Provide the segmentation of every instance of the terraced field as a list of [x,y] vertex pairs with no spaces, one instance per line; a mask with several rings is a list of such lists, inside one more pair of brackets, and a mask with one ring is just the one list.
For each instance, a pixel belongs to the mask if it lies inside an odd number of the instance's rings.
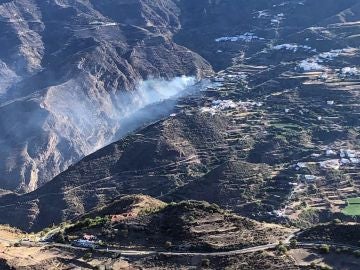
[[360,214],[360,198],[349,198],[347,201],[347,205],[345,209],[344,208],[342,212],[346,215],[349,216],[359,216]]

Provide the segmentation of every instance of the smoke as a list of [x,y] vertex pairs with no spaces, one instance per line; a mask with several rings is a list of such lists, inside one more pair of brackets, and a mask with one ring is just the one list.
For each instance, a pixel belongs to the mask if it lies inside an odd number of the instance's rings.
[[131,132],[155,121],[167,116],[172,113],[179,98],[194,92],[200,89],[194,77],[179,77],[168,80],[162,79],[151,79],[139,82],[135,90],[126,92],[109,93],[97,78],[88,74],[48,88],[43,96],[19,99],[15,102],[8,102],[1,107],[0,128],[4,131],[0,136],[0,149],[5,150],[0,152],[0,170],[3,176],[1,185],[13,189],[20,186],[26,191],[30,191],[49,180],[85,156],[125,136]]
[[0,60],[0,100],[2,99],[2,95],[6,94],[7,91],[10,86],[18,80],[18,77],[15,72],[10,69],[4,62]]
[[[41,107],[50,113],[43,126],[43,130],[51,139],[52,145],[47,142],[45,146],[36,149],[34,164],[38,164],[36,169],[41,175],[37,178],[49,180],[51,174],[56,175],[81,158],[125,136],[135,130],[169,115],[173,110],[179,98],[200,89],[194,77],[177,77],[169,80],[161,79],[151,79],[139,82],[135,90],[131,91],[119,91],[115,93],[109,93],[99,82],[96,77],[90,77],[74,79],[48,89],[41,106]],[[51,167],[47,164],[50,159]]]
[[[177,96],[189,87],[195,84],[195,77],[190,77],[183,76],[181,77],[177,77],[173,79],[169,80],[159,79],[152,79],[140,82],[135,93],[137,95],[142,99],[143,104],[147,105],[151,103],[159,102],[169,98]],[[140,100],[136,99],[137,103]]]
[[95,77],[88,74],[45,89],[44,94],[36,97],[25,97],[14,102],[9,102],[0,107],[0,111],[4,117],[0,117],[0,127],[5,133],[0,134],[0,150],[0,172],[2,172],[1,183],[7,188],[13,189],[20,188],[24,191],[31,191],[54,177],[82,158],[111,143],[120,139],[133,131],[172,114],[179,98],[201,90],[204,85],[197,82],[194,77],[179,77],[168,80],[162,79],[151,79],[139,82],[135,90],[127,92],[108,93],[106,86]]
[[[141,81],[138,85],[135,91],[118,94],[115,98],[116,104],[117,115],[120,115],[119,120],[120,124],[123,119],[130,120],[131,116],[135,114],[140,110],[144,111],[146,107],[152,104],[159,103],[163,103],[170,99],[176,99],[189,92],[190,87],[195,85],[196,81],[194,77],[187,77],[183,76],[181,77],[177,77],[170,80],[160,79],[150,79],[145,81]],[[165,109],[160,106],[159,111],[168,111],[168,106],[165,105]]]
[[160,79],[152,79],[140,82],[135,92],[127,93],[123,93],[117,96],[117,106],[121,116],[119,119],[120,126],[114,137],[116,139],[123,137],[134,130],[139,128],[145,125],[158,120],[169,115],[173,111],[178,99],[182,97],[198,91],[204,86],[196,83],[196,79],[193,77],[183,77],[177,77],[170,80]]
[[[153,121],[166,115],[174,106],[177,99],[193,90],[197,80],[193,77],[187,77],[183,76],[174,78],[170,80],[160,79],[151,79],[139,82],[135,90],[130,92],[120,91],[111,94],[106,91],[105,88],[99,87],[94,78],[92,79],[69,81],[62,85],[50,88],[47,93],[43,106],[49,111],[53,119],[45,128],[49,131],[55,131],[62,138],[73,141],[76,145],[76,151],[80,154],[86,155],[125,135],[129,132],[145,124],[150,121]],[[159,104],[156,106],[151,106],[155,104]]]

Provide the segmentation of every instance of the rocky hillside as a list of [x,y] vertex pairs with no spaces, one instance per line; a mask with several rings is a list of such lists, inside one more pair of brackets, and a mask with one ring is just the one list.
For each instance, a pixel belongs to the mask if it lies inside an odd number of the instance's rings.
[[[212,71],[211,66],[203,58],[173,41],[173,36],[181,27],[179,16],[181,10],[171,1],[100,1],[64,1],[14,0],[12,1],[0,1],[0,41],[3,45],[0,54],[0,188],[22,191],[31,191],[52,178],[82,157],[100,148],[113,140],[119,130],[124,131],[123,122],[130,112],[153,102],[161,100],[163,95],[148,101],[141,91],[128,95],[118,93],[136,89],[139,81],[150,77],[168,79],[186,75],[200,78]],[[180,85],[181,90],[189,85],[189,80]],[[165,84],[165,88],[174,88],[178,85]],[[168,90],[167,96],[173,95],[172,91]]]
[[[226,212],[219,207],[205,202],[191,201],[185,201],[176,204],[164,205],[159,208],[150,207],[146,205],[139,207],[143,210],[138,214],[131,215],[130,211],[120,219],[119,214],[122,212],[112,208],[108,208],[104,216],[100,211],[95,218],[80,219],[77,223],[68,226],[63,234],[65,239],[80,239],[84,235],[94,235],[108,246],[120,248],[136,247],[140,250],[147,249],[181,251],[211,251],[232,250],[275,243],[280,240],[284,240],[292,233],[291,229],[272,224],[261,223]],[[54,239],[59,238],[54,235]]]
[[141,195],[128,195],[116,199],[110,203],[102,207],[95,209],[88,213],[80,217],[76,220],[81,220],[87,218],[95,218],[99,216],[107,216],[114,221],[123,219],[129,217],[136,217],[142,214],[159,210],[165,207],[167,204],[157,199],[153,198],[149,196]]

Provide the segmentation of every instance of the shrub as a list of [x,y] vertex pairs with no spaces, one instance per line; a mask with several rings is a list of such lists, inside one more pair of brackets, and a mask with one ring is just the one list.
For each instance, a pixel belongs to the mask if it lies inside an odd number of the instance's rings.
[[316,185],[315,184],[311,184],[308,189],[309,193],[312,194],[316,194],[318,190]]
[[106,247],[107,245],[104,241],[100,240],[96,243],[101,247]]
[[210,260],[208,259],[203,259],[201,263],[201,266],[204,267],[208,268],[210,265]]
[[91,228],[93,227],[97,227],[105,225],[109,221],[109,217],[105,216],[106,217],[99,217],[99,216],[93,219],[89,218],[86,218],[77,222],[72,226],[65,229],[65,233],[68,233],[83,229]]
[[46,233],[50,232],[51,229],[49,228],[45,228],[45,230],[44,228],[42,232],[45,234],[48,234]]
[[293,239],[290,241],[290,248],[295,249],[297,246],[297,240]]
[[138,215],[140,216],[153,214],[158,212],[165,208],[168,205],[159,205],[161,206],[150,207],[142,209],[140,211]]
[[330,252],[330,246],[325,244],[323,245],[321,245],[320,249],[319,249],[321,253],[322,253],[326,254]]
[[128,229],[123,229],[121,230],[120,231],[120,235],[125,238],[127,238],[129,233]]
[[335,224],[340,224],[343,222],[339,219],[334,219],[333,222]]
[[288,251],[285,245],[281,244],[279,244],[276,249],[278,249],[276,250],[280,253],[278,254],[284,254]]
[[66,238],[65,237],[64,232],[60,231],[57,235],[54,236],[54,241],[60,243],[64,244],[66,242]]
[[92,253],[88,252],[89,253],[84,254],[83,258],[86,260],[90,259],[92,257]]
[[172,242],[168,241],[166,241],[164,245],[164,246],[166,249],[170,249],[172,246]]

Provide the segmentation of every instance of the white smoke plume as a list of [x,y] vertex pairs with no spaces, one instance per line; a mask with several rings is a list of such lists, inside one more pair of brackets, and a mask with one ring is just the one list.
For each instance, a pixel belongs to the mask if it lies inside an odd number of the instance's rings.
[[[196,82],[195,77],[188,77],[182,76],[170,80],[160,79],[151,79],[140,82],[134,91],[127,92],[123,91],[119,91],[115,94],[109,94],[104,88],[100,87],[95,88],[94,85],[84,85],[78,82],[82,80],[69,81],[62,85],[50,88],[43,103],[43,107],[50,112],[53,121],[47,121],[46,129],[51,132],[55,131],[59,136],[74,140],[75,139],[78,145],[78,150],[86,155],[117,139],[120,134],[125,135],[128,131],[140,126],[150,119],[154,120],[171,109],[166,101],[175,100],[186,93]],[[162,103],[155,112],[151,104]],[[90,89],[86,93],[83,89]],[[83,80],[87,83],[92,80]],[[146,118],[142,120],[140,115]]]
[[116,94],[107,92],[104,86],[94,76],[86,75],[90,77],[73,79],[58,85],[47,88],[44,95],[28,99],[24,98],[17,102],[11,102],[1,108],[4,113],[0,120],[0,124],[4,131],[0,136],[0,165],[0,171],[9,173],[3,177],[9,180],[7,186],[12,189],[17,187],[25,191],[31,191],[63,171],[83,157],[125,136],[132,131],[166,116],[170,114],[174,108],[179,97],[197,89],[195,77],[180,77],[169,80],[161,79],[151,79],[139,82],[136,90],[127,92],[119,90]]

